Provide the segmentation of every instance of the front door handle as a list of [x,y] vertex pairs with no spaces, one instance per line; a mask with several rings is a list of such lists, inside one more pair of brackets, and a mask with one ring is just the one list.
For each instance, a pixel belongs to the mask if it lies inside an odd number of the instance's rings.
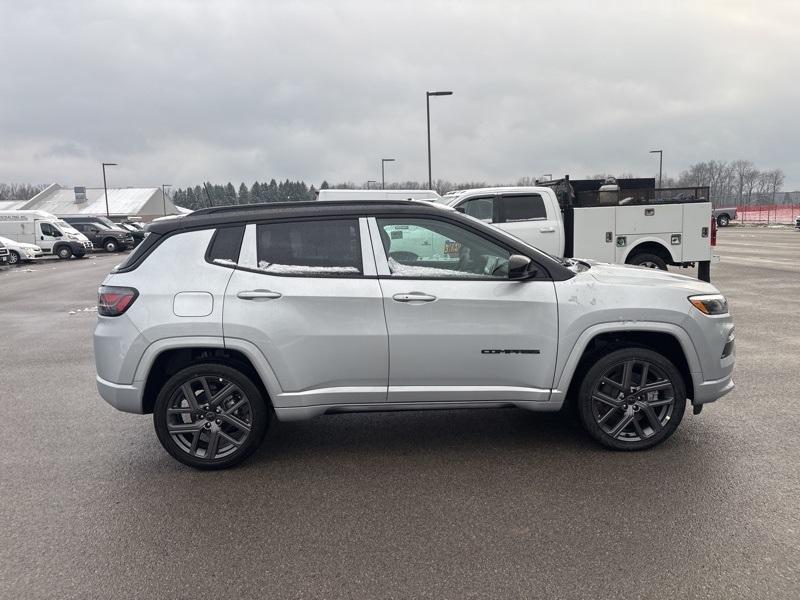
[[419,292],[411,292],[407,293],[400,293],[393,295],[393,300],[400,302],[406,303],[411,302],[431,302],[437,300],[436,296],[426,294]]
[[540,232],[545,233],[553,233],[555,232],[555,228],[553,227],[540,227]]
[[268,290],[246,290],[237,293],[237,297],[241,299],[247,300],[270,299],[276,299],[281,297],[280,293]]

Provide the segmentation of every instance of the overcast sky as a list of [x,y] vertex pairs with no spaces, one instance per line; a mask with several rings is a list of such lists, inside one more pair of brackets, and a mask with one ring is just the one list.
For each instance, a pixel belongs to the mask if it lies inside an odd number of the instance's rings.
[[431,99],[433,177],[457,181],[511,182],[523,176],[630,172],[643,176],[657,175],[658,161],[648,150],[663,147],[665,172],[672,175],[699,160],[748,158],[764,169],[780,167],[787,173],[784,189],[800,189],[800,1],[643,1],[465,2],[404,1],[322,2],[87,1],[0,0],[0,181],[102,186],[101,161],[121,163],[109,173],[109,185],[135,186],[299,178],[309,183],[380,180],[380,157],[398,159],[387,167],[387,180],[427,180],[425,90],[454,90],[454,96]]

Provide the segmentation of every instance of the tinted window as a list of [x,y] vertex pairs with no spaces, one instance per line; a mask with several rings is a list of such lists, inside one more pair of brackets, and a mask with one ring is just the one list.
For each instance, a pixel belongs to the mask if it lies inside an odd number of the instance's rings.
[[242,239],[244,234],[244,226],[222,228],[218,229],[213,237],[207,253],[207,259],[210,263],[216,261],[238,263]]
[[493,218],[494,204],[494,197],[484,197],[482,198],[473,198],[464,202],[459,205],[459,208],[463,209],[464,213],[475,218],[486,221],[492,222]]
[[43,235],[54,237],[61,237],[61,233],[54,227],[48,223],[41,223],[41,231]]
[[391,274],[398,277],[425,278],[506,278],[509,253],[506,249],[468,230],[453,224],[433,219],[377,219]]
[[503,221],[510,221],[538,219],[543,219],[547,217],[543,199],[539,194],[530,194],[526,195],[503,196]]
[[358,222],[354,219],[332,220],[304,221],[265,224],[257,225],[257,252],[258,268],[270,273],[292,275],[336,276],[350,276],[362,273],[361,252]]

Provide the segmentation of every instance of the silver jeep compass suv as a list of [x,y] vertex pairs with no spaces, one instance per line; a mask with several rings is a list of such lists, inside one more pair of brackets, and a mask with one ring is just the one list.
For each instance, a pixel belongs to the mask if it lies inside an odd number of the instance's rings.
[[341,412],[508,407],[545,411],[573,407],[589,435],[607,447],[623,450],[647,449],[664,441],[677,429],[689,400],[696,411],[733,389],[734,327],[725,299],[713,286],[688,277],[641,268],[556,259],[491,226],[446,207],[420,201],[319,202],[213,208],[150,224],[150,235],[102,284],[94,339],[98,388],[103,398],[122,411],[153,414],[156,432],[165,449],[178,460],[198,468],[223,468],[240,462],[259,446],[272,416],[290,421]]

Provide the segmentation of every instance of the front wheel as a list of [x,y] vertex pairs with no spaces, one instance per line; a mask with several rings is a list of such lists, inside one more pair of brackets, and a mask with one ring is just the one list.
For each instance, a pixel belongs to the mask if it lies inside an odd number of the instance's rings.
[[61,259],[68,259],[72,256],[72,252],[69,246],[61,245],[57,250],[56,255]]
[[717,223],[719,227],[727,227],[729,224],[730,220],[728,216],[726,215],[719,215],[717,219]]
[[15,251],[11,250],[9,254],[8,260],[8,264],[11,265],[18,265],[21,259],[20,255]]
[[270,415],[266,402],[256,385],[239,370],[221,364],[207,363],[187,367],[170,378],[160,390],[154,406],[154,425],[161,444],[178,461],[199,469],[221,469],[237,465],[255,451],[260,444],[268,427]]
[[587,372],[580,386],[578,398],[578,412],[583,426],[592,437],[605,446],[618,450],[642,450],[656,446],[671,436],[680,424],[685,410],[686,392],[682,377],[676,367],[664,356],[656,352],[642,348],[627,348],[612,352],[600,358]]
[[667,269],[667,264],[665,260],[656,254],[642,253],[643,254],[638,254],[628,260],[628,264],[650,268],[653,268],[666,271]]
[[106,239],[103,243],[104,250],[109,253],[118,252],[118,245],[116,241],[112,239]]

